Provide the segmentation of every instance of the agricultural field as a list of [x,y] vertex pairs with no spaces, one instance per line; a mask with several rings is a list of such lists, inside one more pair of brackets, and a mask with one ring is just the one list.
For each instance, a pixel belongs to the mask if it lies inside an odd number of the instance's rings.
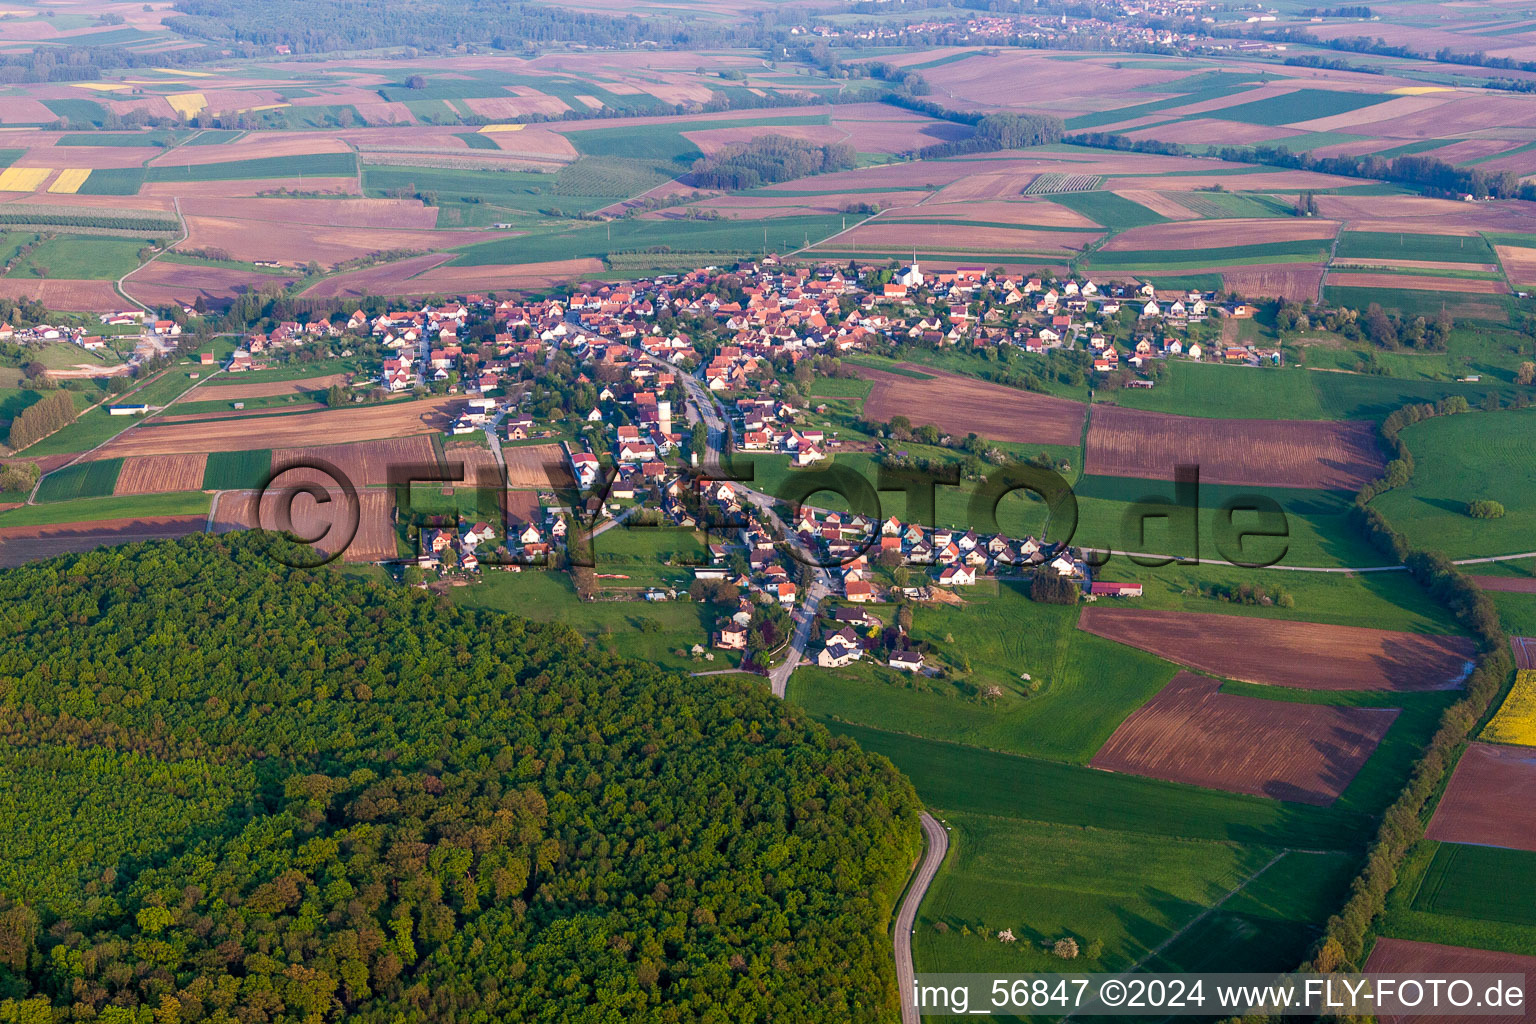
[[[128,495],[190,491],[202,488],[205,477],[207,456],[196,454],[190,455],[138,456],[123,460],[113,491],[114,495]],[[107,463],[83,463],[88,466],[101,466]]]
[[[135,515],[133,508],[115,502],[99,503],[88,511],[77,507],[63,523],[29,525],[10,525],[18,519],[13,512],[0,516],[0,568],[7,568],[63,554],[87,551],[101,547],[180,537],[203,531],[206,521],[206,503],[203,512],[183,514],[157,514],[153,507],[143,507],[143,515]],[[127,513],[130,518],[112,518]],[[177,502],[185,507],[187,501]]]
[[[316,437],[325,437],[334,444],[407,437],[442,427],[450,419],[452,410],[463,402],[449,399],[428,399],[417,402],[396,402],[353,409],[340,409],[260,417],[262,443],[276,447],[297,446]],[[251,440],[251,416],[192,420],[160,424],[150,420],[118,438],[98,453],[104,457],[155,454],[207,453],[244,450]]]
[[1447,843],[1469,843],[1536,852],[1536,824],[1532,813],[1536,806],[1536,750],[1529,747],[1471,743],[1460,758],[1425,833],[1428,838]]
[[884,421],[901,414],[916,427],[931,423],[944,431],[964,433],[974,432],[989,439],[1016,443],[1076,446],[1080,441],[1087,408],[1082,404],[904,364],[905,374],[859,366],[857,373],[874,384],[862,406],[866,418]]
[[1385,463],[1370,424],[1355,422],[1236,420],[1190,417],[1112,407],[1095,408],[1088,431],[1085,465],[1093,474],[1170,480],[1177,465],[1198,465],[1202,479],[1213,483],[1345,490],[1352,491],[1379,475]]
[[1414,691],[1459,687],[1470,669],[1476,647],[1468,637],[1420,634],[1217,615],[1191,615],[1152,610],[1094,606],[1084,609],[1079,625],[1084,630],[1220,676],[1262,684],[1320,690],[1369,690]]
[[1261,699],[1224,694],[1218,680],[1182,671],[1161,691],[1125,721],[1090,763],[1095,767],[1294,802],[1327,805],[1339,797],[1377,747],[1397,716],[1397,709],[1345,707]]
[[1529,651],[1530,641],[1526,638],[1515,638],[1519,668],[1515,681],[1494,716],[1483,729],[1481,738],[1489,742],[1536,747],[1536,672],[1530,665]]
[[[1530,473],[1511,469],[1526,466],[1536,438],[1536,412],[1506,410],[1432,419],[1406,428],[1400,436],[1416,460],[1416,472],[1408,484],[1383,494],[1372,503],[1417,545],[1435,548],[1454,558],[1509,554],[1536,549],[1536,483]],[[1500,518],[1476,519],[1468,515],[1468,503],[1479,500],[1499,501],[1505,511]]]
[[[1509,899],[1510,890],[1526,891],[1536,883],[1536,853],[1493,846],[1440,843],[1413,899],[1412,908],[1428,913],[1530,926],[1536,926],[1536,907],[1527,901]],[[1496,878],[1501,884],[1489,884]]]

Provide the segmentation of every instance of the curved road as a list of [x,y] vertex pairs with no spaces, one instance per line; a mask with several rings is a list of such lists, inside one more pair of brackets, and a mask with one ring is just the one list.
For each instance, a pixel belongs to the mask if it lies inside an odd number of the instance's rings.
[[926,848],[899,909],[894,928],[894,944],[902,1024],[919,1024],[920,1015],[913,996],[914,972],[911,949],[911,940],[918,908],[947,851],[948,841],[947,829],[925,810],[920,819],[926,842]]

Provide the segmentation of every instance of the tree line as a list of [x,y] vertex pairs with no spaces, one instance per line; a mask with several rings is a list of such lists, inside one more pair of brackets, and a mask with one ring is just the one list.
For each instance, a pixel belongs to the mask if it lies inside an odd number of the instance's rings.
[[[1445,710],[1437,730],[1397,799],[1387,808],[1345,905],[1327,923],[1301,970],[1327,972],[1360,968],[1369,937],[1410,849],[1423,837],[1425,816],[1431,796],[1438,791],[1462,747],[1501,690],[1514,666],[1494,602],[1442,553],[1418,549],[1369,503],[1376,496],[1411,479],[1414,469],[1411,455],[1398,437],[1406,425],[1436,416],[1464,414],[1471,411],[1464,397],[1453,396],[1436,403],[1415,403],[1401,407],[1385,418],[1381,430],[1383,442],[1395,455],[1382,477],[1365,485],[1356,497],[1350,518],[1373,545],[1405,566],[1412,579],[1449,612],[1479,641],[1480,653],[1465,686],[1465,696]],[[1243,1019],[1252,1024],[1270,1020],[1262,1015]]]
[[18,452],[73,422],[77,415],[72,394],[66,391],[57,391],[25,408],[12,422],[8,433],[7,444]]
[[[1381,180],[1416,186],[1431,193],[1458,198],[1467,194],[1479,199],[1490,198],[1536,200],[1536,184],[1524,183],[1514,171],[1486,171],[1476,167],[1460,167],[1427,155],[1406,154],[1389,159],[1373,154],[1318,157],[1308,153],[1295,153],[1279,144],[1247,147],[1204,148],[1200,155],[1229,162],[1254,163],[1340,176]],[[1134,140],[1109,132],[1087,132],[1070,135],[1063,140],[1072,144],[1112,150],[1181,156],[1191,154],[1183,144],[1150,140]]]

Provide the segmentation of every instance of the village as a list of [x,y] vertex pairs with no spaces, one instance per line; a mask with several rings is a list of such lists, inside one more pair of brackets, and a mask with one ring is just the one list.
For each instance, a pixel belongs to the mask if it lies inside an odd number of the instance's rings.
[[[811,632],[819,637],[818,665],[837,668],[870,655],[901,671],[929,671],[922,652],[908,648],[899,623],[882,632],[877,615],[848,607],[942,600],[984,579],[1048,576],[1073,582],[1089,598],[1135,596],[1136,585],[1093,581],[1080,553],[1030,536],[1013,537],[787,503],[715,472],[721,452],[767,458],[800,471],[831,461],[849,443],[814,417],[814,405],[789,384],[802,361],[922,348],[969,350],[1003,346],[1024,354],[1062,353],[1105,386],[1151,386],[1161,360],[1213,358],[1252,365],[1281,362],[1279,350],[1217,344],[1220,319],[1251,317],[1253,306],[1196,292],[1158,293],[1151,285],[991,273],[978,266],[926,272],[917,261],[902,267],[829,265],[789,268],[770,257],[727,271],[710,268],[618,286],[589,286],[567,297],[519,300],[478,297],[414,309],[282,323],[244,337],[225,365],[230,374],[262,367],[284,351],[325,339],[369,339],[384,353],[376,373],[351,383],[351,402],[439,394],[464,398],[444,435],[495,447],[510,495],[501,520],[450,517],[418,531],[412,567],[432,578],[472,578],[485,570],[559,566],[581,572],[577,539],[651,516],[653,525],[699,531],[710,540],[696,566],[635,593],[586,584],[585,593],[654,602],[706,597],[725,610],[706,645],[765,666],[789,639],[785,615],[815,618],[819,589],[836,605]],[[726,424],[713,446],[704,421],[715,414]],[[558,472],[546,455],[559,450]]]

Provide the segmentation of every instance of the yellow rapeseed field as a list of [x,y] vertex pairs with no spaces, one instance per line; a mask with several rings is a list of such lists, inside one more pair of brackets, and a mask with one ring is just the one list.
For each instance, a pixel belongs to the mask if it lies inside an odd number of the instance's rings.
[[502,123],[485,125],[480,129],[480,133],[494,133],[515,132],[523,129],[526,125],[519,123]]
[[91,173],[90,169],[84,168],[66,168],[61,171],[58,177],[47,189],[48,193],[65,194],[75,194],[85,182]]
[[52,173],[52,168],[23,168],[11,167],[0,172],[0,191],[17,192],[32,192],[37,190]]
[[201,92],[172,93],[165,97],[167,101],[177,113],[189,118],[195,115],[207,105],[205,95]]
[[1515,682],[1510,692],[1494,717],[1483,731],[1482,738],[1494,742],[1532,746],[1536,746],[1536,670],[1522,670],[1517,673]]

